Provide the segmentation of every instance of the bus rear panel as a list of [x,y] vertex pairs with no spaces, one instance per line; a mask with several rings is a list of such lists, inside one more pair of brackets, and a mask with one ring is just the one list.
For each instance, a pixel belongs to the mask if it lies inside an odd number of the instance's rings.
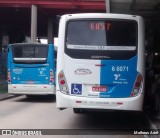
[[128,15],[106,14],[75,14],[71,15],[63,15],[60,22],[58,56],[57,71],[57,81],[59,85],[57,85],[57,107],[58,109],[71,107],[77,109],[102,109],[127,110],[142,111],[144,92],[144,46],[143,21],[141,17],[137,16]]
[[8,92],[14,94],[38,95],[42,95],[53,94],[55,93],[55,77],[54,49],[53,45],[39,44],[13,44],[9,46],[8,59]]

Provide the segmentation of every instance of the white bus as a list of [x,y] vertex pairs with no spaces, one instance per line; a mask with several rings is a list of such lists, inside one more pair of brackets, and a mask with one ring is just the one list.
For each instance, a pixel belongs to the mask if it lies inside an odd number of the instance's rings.
[[59,39],[57,61],[57,85],[56,87],[57,109],[72,108],[75,113],[78,113],[86,109],[99,109],[139,111],[142,111],[144,95],[144,80],[145,74],[144,67],[145,69],[144,58],[144,23],[142,17],[133,15],[97,13],[90,14],[73,14],[63,15],[60,20],[59,33]]

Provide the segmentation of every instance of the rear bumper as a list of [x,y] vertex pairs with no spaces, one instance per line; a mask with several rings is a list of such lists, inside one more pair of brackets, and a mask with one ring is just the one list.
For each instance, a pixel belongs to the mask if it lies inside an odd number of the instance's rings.
[[59,91],[57,91],[56,94],[57,103],[57,107],[58,109],[63,108],[73,108],[90,109],[100,109],[117,110],[135,111],[142,111],[143,109],[143,102],[144,94],[141,94],[135,97],[127,98],[94,98],[82,97],[72,96],[66,95],[62,93]]
[[55,94],[55,86],[53,85],[35,85],[25,84],[27,85],[23,84],[9,84],[8,87],[8,93],[13,94],[18,94],[33,95],[42,95]]

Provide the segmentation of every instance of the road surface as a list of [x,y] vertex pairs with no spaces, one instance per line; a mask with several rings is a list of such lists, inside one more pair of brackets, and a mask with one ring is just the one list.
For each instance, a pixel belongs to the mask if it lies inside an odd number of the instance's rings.
[[[51,131],[57,130],[58,135],[46,136],[44,137],[69,138],[75,138],[73,137],[80,138],[80,137],[87,138],[116,138],[142,138],[147,137],[145,138],[149,138],[152,136],[142,135],[130,135],[130,131],[132,133],[133,130],[144,130],[148,129],[153,128],[153,126],[149,119],[143,114],[139,115],[131,113],[123,112],[109,112],[101,113],[93,112],[85,114],[74,114],[72,109],[67,109],[60,111],[56,109],[56,100],[54,96],[48,96],[32,98],[26,98],[26,96],[20,96],[8,100],[0,101],[0,129],[25,129],[23,130],[32,129],[48,129]],[[73,134],[68,134],[67,131],[73,130]],[[78,135],[77,133],[76,129],[83,129],[77,132],[81,135]],[[154,138],[158,137],[158,135],[154,135]],[[16,138],[21,136],[11,136]],[[37,138],[39,136],[33,136]],[[67,129],[66,131],[62,129]]]

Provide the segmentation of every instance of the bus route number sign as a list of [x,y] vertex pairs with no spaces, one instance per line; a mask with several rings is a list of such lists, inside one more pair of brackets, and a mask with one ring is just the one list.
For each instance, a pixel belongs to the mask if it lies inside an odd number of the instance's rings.
[[129,67],[127,66],[112,66],[112,72],[116,72],[114,71],[121,72],[128,72],[129,71]]

